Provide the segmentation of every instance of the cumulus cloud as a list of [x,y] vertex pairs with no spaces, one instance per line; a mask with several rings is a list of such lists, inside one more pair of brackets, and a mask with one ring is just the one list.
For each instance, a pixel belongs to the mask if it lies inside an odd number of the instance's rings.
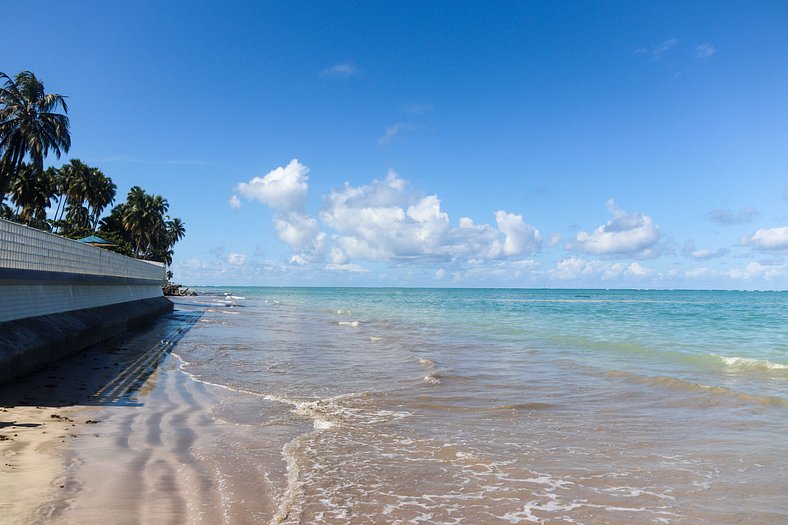
[[325,233],[321,232],[316,220],[303,213],[293,212],[285,214],[279,214],[274,216],[274,226],[279,238],[287,244],[292,249],[296,251],[313,252],[322,250],[325,240]]
[[749,246],[763,250],[783,250],[788,249],[788,226],[760,229],[751,235],[740,238],[740,244],[744,246]]
[[514,214],[498,210],[495,215],[498,228],[504,235],[504,240],[500,251],[506,256],[518,255],[526,253],[535,253],[540,247],[542,238],[538,230],[524,222],[521,215]]
[[241,202],[237,195],[232,195],[229,200],[228,203],[230,205],[231,209],[237,209],[241,207]]
[[742,268],[737,268],[729,271],[725,274],[734,279],[745,280],[747,281],[759,279],[767,280],[771,280],[779,276],[782,272],[782,265],[776,265],[762,264],[758,262],[751,262]]
[[346,183],[326,196],[317,218],[306,212],[309,169],[294,159],[287,166],[274,169],[264,176],[237,185],[236,189],[242,197],[265,204],[273,211],[272,221],[277,237],[289,246],[293,253],[288,262],[300,266],[312,263],[326,263],[325,269],[335,271],[363,271],[361,266],[353,266],[362,261],[441,263],[461,265],[497,261],[517,261],[540,250],[543,240],[539,230],[527,223],[522,215],[503,210],[495,211],[495,224],[479,224],[464,216],[454,225],[437,195],[424,195],[411,188],[407,182],[391,170],[384,179],[357,186]]
[[695,51],[695,58],[701,60],[706,59],[716,54],[717,50],[713,44],[707,42],[696,46]]
[[598,255],[622,255],[642,257],[651,257],[656,255],[656,247],[661,238],[661,231],[650,216],[634,213],[628,213],[624,210],[617,207],[612,199],[607,202],[608,211],[613,215],[612,219],[605,224],[600,226],[590,233],[582,231],[576,235],[575,242],[569,243],[568,247],[587,253]]
[[611,263],[598,260],[590,260],[574,257],[570,257],[559,261],[554,268],[548,271],[548,275],[554,280],[567,281],[583,279],[594,279],[609,280],[628,277],[641,278],[652,274],[653,270],[641,265],[637,262],[627,263],[620,262],[616,263]]
[[388,127],[385,129],[384,133],[378,140],[379,145],[384,145],[389,143],[393,141],[396,136],[403,132],[415,129],[415,124],[406,122],[401,122]]
[[752,218],[759,214],[758,209],[747,207],[734,212],[728,209],[716,209],[709,212],[708,217],[713,221],[723,225],[729,225],[742,224],[751,222]]
[[251,200],[256,200],[270,207],[274,212],[273,222],[278,237],[299,254],[290,261],[297,263],[302,260],[311,261],[319,259],[325,245],[326,235],[321,232],[316,220],[308,215],[305,210],[308,189],[309,169],[294,158],[287,166],[274,168],[263,177],[255,177],[247,182],[239,183],[236,188],[241,195]]
[[236,188],[239,193],[250,200],[256,200],[267,205],[275,210],[285,212],[302,210],[306,202],[308,186],[308,168],[294,158],[287,166],[274,168],[263,177],[255,177],[248,182],[239,183]]
[[319,72],[319,76],[323,78],[349,78],[358,75],[360,71],[355,63],[351,61],[346,61],[326,68]]
[[534,253],[541,247],[542,237],[538,230],[524,222],[522,216],[501,210],[495,213],[497,228],[487,224],[476,225],[470,218],[460,218],[458,226],[452,227],[448,214],[442,210],[440,199],[435,195],[421,196],[410,190],[405,181],[391,170],[386,179],[355,187],[348,184],[332,192],[320,214],[321,221],[337,232],[332,238],[331,261],[339,264],[355,259],[374,261],[387,260],[422,260],[426,259],[450,261],[477,259],[486,260],[504,258]]

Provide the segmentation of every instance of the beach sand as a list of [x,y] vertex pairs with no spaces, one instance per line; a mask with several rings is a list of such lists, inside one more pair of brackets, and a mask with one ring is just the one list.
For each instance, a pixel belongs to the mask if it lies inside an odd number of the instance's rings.
[[268,523],[274,515],[273,498],[285,488],[271,480],[271,473],[279,472],[284,480],[285,467],[280,448],[291,432],[261,444],[259,439],[252,439],[243,423],[224,420],[213,415],[226,403],[234,404],[238,394],[196,381],[178,370],[179,360],[167,354],[174,335],[182,336],[182,331],[173,331],[173,324],[164,324],[91,349],[16,383],[0,387],[0,514],[6,524],[54,523],[59,524]]

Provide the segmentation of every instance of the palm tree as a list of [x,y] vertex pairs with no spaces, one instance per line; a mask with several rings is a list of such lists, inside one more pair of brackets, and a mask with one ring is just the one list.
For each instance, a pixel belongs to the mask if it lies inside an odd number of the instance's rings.
[[89,190],[86,196],[87,202],[91,210],[90,217],[90,227],[94,232],[97,227],[99,219],[103,210],[114,202],[117,187],[110,178],[105,176],[99,169],[95,168],[92,171],[92,175],[89,181]]
[[43,172],[43,160],[51,149],[59,159],[62,152],[68,152],[71,143],[68,116],[55,112],[60,106],[66,114],[68,110],[64,95],[45,93],[43,84],[32,72],[24,71],[17,74],[13,79],[0,71],[0,81],[6,80],[0,90],[0,179],[0,205],[4,199],[13,174],[19,169],[27,157],[36,169]]
[[122,219],[122,226],[129,232],[135,254],[139,257],[145,257],[151,255],[152,249],[157,244],[159,239],[166,230],[164,218],[169,206],[167,200],[159,195],[153,196],[146,193],[140,187],[134,186],[128,193],[126,205]]
[[[78,159],[72,159],[69,163],[62,166],[57,172],[59,200],[55,216],[54,223],[60,226],[62,231],[70,233],[96,231],[101,214],[108,206],[114,202],[117,188],[110,178],[104,175],[100,169],[87,166]],[[65,222],[60,221],[65,213]]]
[[51,171],[39,171],[35,166],[23,163],[15,173],[10,182],[9,191],[11,198],[17,209],[17,219],[31,226],[43,229],[49,229],[46,220],[46,209],[50,206],[52,198],[55,194],[56,185]]
[[172,262],[174,245],[184,237],[186,231],[184,222],[178,218],[170,218],[167,214],[169,207],[168,201],[159,195],[150,195],[136,185],[128,193],[126,202],[115,206],[109,215],[101,220],[101,231],[131,245],[131,253],[138,258],[163,262],[169,266]]
[[64,165],[57,170],[57,181],[59,198],[58,205],[55,215],[55,222],[57,223],[65,212],[70,200],[84,200],[84,188],[90,168],[78,159],[71,159],[69,163]]
[[184,237],[186,232],[185,223],[181,219],[176,217],[168,222],[168,243],[171,248],[173,246]]

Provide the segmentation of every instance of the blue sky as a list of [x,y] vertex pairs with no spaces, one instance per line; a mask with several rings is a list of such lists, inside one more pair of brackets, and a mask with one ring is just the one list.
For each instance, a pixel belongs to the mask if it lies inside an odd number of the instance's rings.
[[133,184],[168,198],[171,214],[186,221],[187,237],[176,247],[175,279],[189,285],[282,285],[599,287],[788,289],[788,4],[781,2],[512,2],[165,2],[15,2],[4,6],[1,72],[34,71],[50,91],[68,95],[73,143],[68,157],[48,160],[56,166],[73,157],[99,167],[117,183],[121,200]]

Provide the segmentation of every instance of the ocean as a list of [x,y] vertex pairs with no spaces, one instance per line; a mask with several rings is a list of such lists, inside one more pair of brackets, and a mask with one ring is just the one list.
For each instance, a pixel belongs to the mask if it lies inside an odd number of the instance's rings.
[[788,523],[788,292],[590,290],[293,288],[202,288],[198,297],[176,299],[176,316],[194,313],[201,316],[172,349],[179,371],[209,388],[224,390],[226,398],[211,410],[204,427],[218,429],[213,449],[200,449],[199,460],[211,465],[230,503],[254,496],[270,500],[271,515],[259,515],[259,523],[371,523],[416,524],[556,523],[591,524],[672,523],[691,524]]

